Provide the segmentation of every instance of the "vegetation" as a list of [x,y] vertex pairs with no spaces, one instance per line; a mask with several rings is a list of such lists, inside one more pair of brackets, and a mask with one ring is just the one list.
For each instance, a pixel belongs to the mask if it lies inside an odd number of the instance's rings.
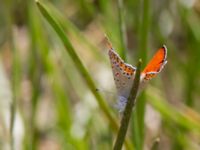
[[150,82],[144,90],[139,95],[133,110],[125,142],[124,149],[137,150],[149,149],[156,150],[196,150],[200,149],[199,141],[200,137],[200,79],[200,2],[196,0],[192,1],[182,0],[177,1],[123,0],[110,1],[106,0],[91,0],[45,1],[21,0],[15,1],[5,0],[0,2],[0,105],[0,149],[7,149],[58,150],[62,149],[71,150],[82,150],[86,149],[108,150],[113,149],[119,130],[121,117],[114,107],[116,100],[116,92],[111,69],[104,41],[104,34],[107,34],[116,50],[123,59],[134,66],[141,57],[143,69],[158,48],[165,44],[168,49],[168,63],[160,74]]

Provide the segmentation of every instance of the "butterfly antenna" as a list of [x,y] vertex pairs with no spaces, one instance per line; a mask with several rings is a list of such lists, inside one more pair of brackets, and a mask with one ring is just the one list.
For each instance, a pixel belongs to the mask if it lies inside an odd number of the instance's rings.
[[113,49],[112,45],[107,35],[105,33],[105,37],[106,45],[109,49]]

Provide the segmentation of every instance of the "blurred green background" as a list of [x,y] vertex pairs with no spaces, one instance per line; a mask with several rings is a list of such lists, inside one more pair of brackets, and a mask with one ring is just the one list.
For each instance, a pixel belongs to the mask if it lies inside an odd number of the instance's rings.
[[[172,1],[164,0],[91,0],[59,0],[43,1],[39,8],[33,0],[2,0],[0,4],[0,149],[5,150],[11,149],[16,150],[24,149],[41,150],[89,150],[108,150],[112,149],[120,122],[120,115],[114,107],[116,100],[116,92],[111,69],[104,41],[104,34],[106,33],[120,56],[134,66],[141,57],[144,67],[158,48],[165,44],[168,49],[168,63],[160,74],[152,80],[138,98],[136,107],[133,112],[133,116],[131,120],[124,149],[149,150],[200,150],[200,144],[200,36],[200,0],[176,0]],[[95,87],[101,90],[95,92]]]

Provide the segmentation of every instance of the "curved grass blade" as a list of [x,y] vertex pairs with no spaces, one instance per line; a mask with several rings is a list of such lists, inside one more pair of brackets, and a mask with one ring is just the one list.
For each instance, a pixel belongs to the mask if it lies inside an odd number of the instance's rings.
[[51,11],[55,18],[59,23],[64,30],[66,32],[71,34],[79,41],[87,47],[88,47],[88,48],[95,58],[95,59],[100,60],[105,60],[105,57],[103,57],[99,50],[97,46],[96,46],[88,40],[82,32],[71,22],[70,21],[68,18],[63,17],[61,13],[50,3],[45,3],[47,7],[51,9]]
[[162,117],[171,122],[172,121],[177,124],[183,127],[184,128],[194,132],[195,133],[197,133],[200,137],[200,116],[196,113],[195,112],[195,116],[198,116],[199,119],[194,118],[196,117],[191,116],[185,112],[179,111],[174,106],[170,105],[160,96],[158,95],[159,91],[152,87],[148,89],[146,93],[148,98],[149,99],[147,99],[150,104],[162,115]]
[[[45,18],[48,22],[53,28],[56,32],[63,43],[66,49],[80,73],[84,78],[83,78],[91,91],[95,97],[101,109],[109,121],[111,125],[113,130],[117,131],[118,127],[116,120],[113,116],[109,110],[108,106],[107,106],[102,97],[97,91],[96,93],[96,87],[93,80],[92,79],[78,56],[75,51],[75,50],[67,37],[64,31],[61,27],[50,14],[47,7],[43,6],[45,5],[38,1],[36,1],[36,3],[40,11]],[[130,142],[126,142],[126,145],[128,149],[133,149],[131,144]]]

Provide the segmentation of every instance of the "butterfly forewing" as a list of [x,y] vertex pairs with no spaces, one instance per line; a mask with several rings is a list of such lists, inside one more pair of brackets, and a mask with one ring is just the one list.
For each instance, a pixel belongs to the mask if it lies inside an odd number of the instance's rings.
[[167,50],[166,46],[163,46],[163,47],[159,49],[147,65],[143,71],[141,76],[142,80],[147,81],[151,79],[157,75],[162,69],[167,62],[166,60],[167,56]]
[[125,98],[128,98],[130,91],[130,90],[132,86],[136,68],[128,64],[124,63],[124,62],[114,50],[112,47],[110,47],[109,52],[109,56],[112,68],[113,75],[114,79],[118,94],[118,96],[121,96]]

